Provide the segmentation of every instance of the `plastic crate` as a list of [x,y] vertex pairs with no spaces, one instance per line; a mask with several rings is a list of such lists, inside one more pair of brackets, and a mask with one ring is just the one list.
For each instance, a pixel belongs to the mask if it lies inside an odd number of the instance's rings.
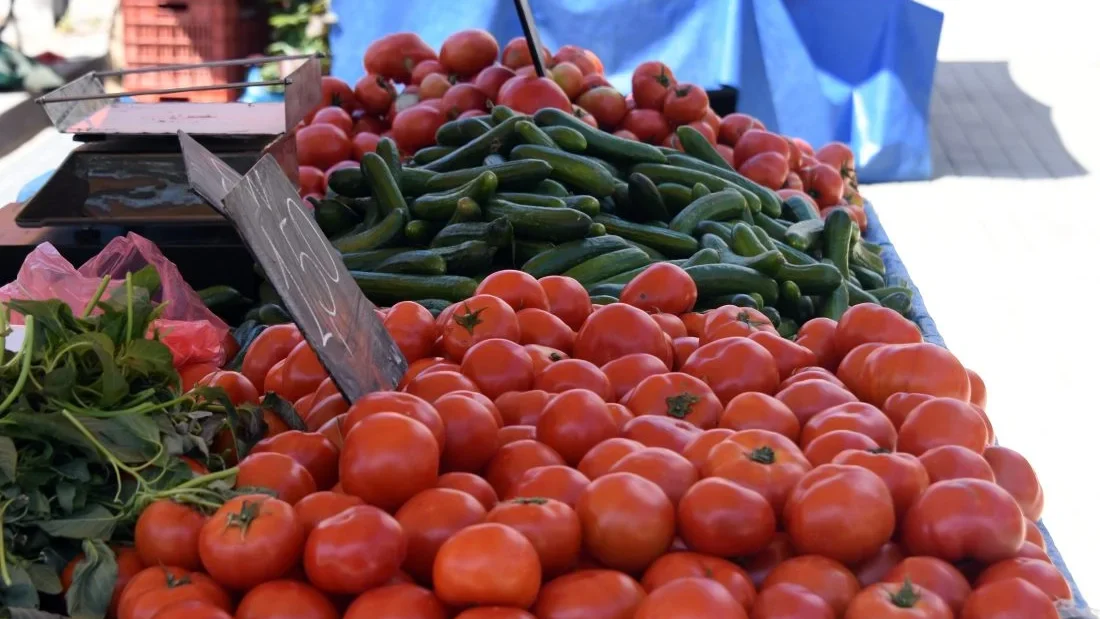
[[[262,52],[266,44],[267,32],[266,15],[259,0],[121,0],[126,68],[133,69],[178,64],[197,63],[239,58]],[[245,67],[216,67],[163,72],[126,74],[123,79],[123,87],[127,90],[163,89],[244,81]],[[136,97],[141,102],[176,101],[209,102],[225,102],[237,100],[240,90],[211,90],[173,94]]]

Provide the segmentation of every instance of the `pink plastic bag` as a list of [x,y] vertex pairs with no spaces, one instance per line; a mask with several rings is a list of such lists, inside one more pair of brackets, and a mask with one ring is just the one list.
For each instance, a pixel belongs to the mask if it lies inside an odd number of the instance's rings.
[[[40,244],[25,259],[16,280],[0,288],[0,301],[15,299],[42,300],[56,298],[66,303],[79,315],[97,290],[104,275],[112,276],[104,297],[124,283],[125,274],[153,265],[161,278],[161,288],[153,299],[167,304],[161,318],[153,326],[160,331],[165,342],[173,351],[176,368],[191,363],[225,363],[225,353],[222,343],[230,328],[206,307],[195,291],[185,282],[175,265],[165,257],[151,241],[130,232],[126,237],[115,237],[100,253],[77,270],[49,243]],[[13,315],[13,322],[21,323],[21,317]]]

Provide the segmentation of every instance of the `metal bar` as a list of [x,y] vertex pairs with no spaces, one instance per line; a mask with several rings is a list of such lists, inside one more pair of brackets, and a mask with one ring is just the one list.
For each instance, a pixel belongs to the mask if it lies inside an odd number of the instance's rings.
[[290,81],[286,79],[252,82],[244,82],[160,89],[134,91],[85,95],[57,98],[48,98],[48,95],[36,99],[36,103],[53,103],[120,98],[128,96],[139,96],[193,92],[215,90],[227,90],[242,89],[253,86],[289,85]]
[[546,77],[547,71],[542,58],[542,46],[541,39],[536,28],[528,0],[514,0],[515,7],[521,23],[531,56],[536,73],[540,77]]
[[286,56],[270,56],[186,64],[166,65],[95,72],[96,77],[109,77],[133,74],[174,71],[198,68],[209,68],[233,66],[252,66],[281,61],[324,57],[324,54],[315,53]]

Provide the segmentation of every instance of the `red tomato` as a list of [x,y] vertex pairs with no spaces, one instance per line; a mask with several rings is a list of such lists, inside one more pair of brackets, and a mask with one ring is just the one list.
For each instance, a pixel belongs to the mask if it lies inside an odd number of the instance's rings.
[[348,411],[345,431],[349,431],[365,419],[377,413],[395,413],[406,416],[417,421],[428,429],[440,447],[444,447],[446,436],[443,423],[434,406],[425,400],[412,394],[406,393],[381,391],[370,393],[361,397]]
[[708,386],[702,380],[684,373],[666,373],[645,378],[623,398],[622,403],[630,409],[635,416],[646,415],[660,415],[685,420],[703,429],[714,428],[722,411],[722,405]]
[[897,440],[897,432],[888,418],[874,406],[860,402],[841,404],[828,408],[806,421],[801,433],[801,445],[804,450],[816,438],[830,432],[838,430],[849,430],[868,436],[881,448],[892,451]]
[[933,448],[945,445],[959,445],[980,454],[985,450],[990,441],[987,428],[983,419],[968,402],[945,397],[931,399],[917,405],[906,417],[898,431],[898,450],[919,456]]
[[207,521],[200,532],[199,551],[204,568],[218,583],[235,590],[245,590],[285,575],[298,563],[305,540],[305,529],[298,521],[290,504],[266,495],[244,495],[231,498]]
[[540,558],[536,549],[524,535],[509,526],[495,523],[486,523],[467,527],[446,540],[440,548],[433,567],[433,578],[436,594],[446,603],[455,606],[480,605],[500,605],[526,608],[533,604],[538,594],[541,582]]
[[802,368],[812,366],[816,361],[816,356],[810,349],[789,340],[769,330],[752,332],[748,337],[763,346],[771,353],[775,360],[780,374],[781,379],[785,380],[795,371]]
[[572,351],[575,334],[571,328],[563,321],[549,312],[534,308],[529,308],[516,312],[521,332],[520,343],[541,345],[561,350],[567,353]]
[[669,91],[677,84],[670,67],[658,61],[646,61],[637,66],[632,76],[632,95],[639,108],[661,111]]
[[363,63],[367,73],[379,75],[403,83],[409,83],[412,69],[421,62],[436,59],[436,53],[416,33],[402,32],[383,36],[370,44],[364,54]]
[[603,569],[584,569],[554,579],[543,587],[532,611],[541,619],[599,618],[630,619],[646,596],[644,589],[632,578],[621,572]]
[[329,593],[354,595],[384,584],[396,574],[405,558],[407,541],[401,526],[392,516],[373,506],[363,505],[349,508],[319,523],[309,534],[303,554],[303,563],[306,574],[313,585]]
[[745,609],[752,608],[756,597],[756,591],[747,573],[740,567],[729,561],[707,555],[690,552],[675,552],[661,557],[647,569],[641,581],[646,591],[653,592],[676,580],[687,578],[707,578],[719,584]]
[[384,326],[399,348],[406,359],[410,363],[422,358],[430,356],[434,344],[439,334],[434,318],[429,311],[420,304],[410,301],[404,301],[396,304],[388,311],[383,321]]
[[315,113],[310,124],[327,124],[332,125],[338,128],[346,135],[351,135],[354,124],[350,114],[341,107],[331,106],[322,108]]
[[550,71],[550,76],[562,89],[570,100],[574,100],[582,93],[584,76],[580,68],[576,64],[566,61],[556,64]]
[[854,181],[856,176],[853,152],[850,147],[842,143],[836,142],[832,142],[823,146],[814,154],[816,159],[822,163],[828,165],[838,172],[839,172],[843,179]]
[[498,43],[490,33],[479,29],[471,29],[457,32],[447,37],[440,48],[439,61],[451,72],[463,77],[471,77],[495,62],[499,49]]
[[542,410],[552,397],[549,393],[539,390],[502,393],[494,402],[501,414],[504,427],[517,425],[532,426],[537,422]]
[[663,447],[678,453],[682,453],[686,446],[702,434],[702,430],[687,421],[653,415],[645,415],[627,421],[621,428],[621,436],[637,441],[648,447]]
[[794,441],[799,440],[800,430],[798,419],[786,404],[772,396],[755,392],[746,392],[732,398],[722,413],[718,423],[718,427],[738,431],[753,429],[760,429],[778,433]]
[[765,347],[749,339],[741,337],[731,337],[717,340],[701,346],[688,359],[682,368],[683,372],[701,379],[711,387],[721,402],[727,403],[740,393],[754,391],[771,394],[776,392],[779,382],[779,374],[775,360]]
[[440,446],[426,426],[400,414],[384,412],[372,415],[361,421],[347,433],[340,459],[340,480],[345,491],[383,509],[394,510],[420,491],[436,486],[440,456]]
[[698,295],[697,289],[694,282],[682,268],[667,262],[658,262],[646,269],[631,280],[624,288],[620,298],[621,302],[651,313],[663,313],[680,314],[688,311],[693,307]]
[[601,86],[585,91],[577,100],[577,104],[593,115],[601,127],[610,130],[616,128],[622,121],[628,111],[624,96],[612,87],[606,86]]
[[757,597],[753,606],[753,619],[834,619],[838,617],[828,602],[804,587],[791,583],[778,583],[761,592]]
[[447,120],[447,116],[435,108],[424,105],[416,105],[397,113],[393,121],[393,138],[402,151],[410,153],[435,144],[435,133]]
[[991,482],[995,480],[993,471],[989,465],[979,454],[964,447],[956,445],[943,445],[924,452],[919,459],[929,475],[931,483],[949,479],[958,479],[962,478],[983,479]]
[[805,424],[816,415],[834,406],[846,403],[859,401],[854,394],[831,382],[819,379],[811,379],[792,384],[776,393],[776,398],[785,404],[794,414],[801,424]]
[[626,454],[610,468],[609,473],[627,472],[635,474],[660,486],[675,506],[685,494],[699,479],[698,471],[688,459],[678,453],[664,448],[648,447],[639,451]]
[[[132,578],[144,570],[145,566],[138,552],[134,548],[122,547],[112,547],[118,569],[116,581],[113,588],[113,592],[108,611],[113,614],[117,612],[122,594]],[[66,592],[71,587],[76,568],[86,559],[84,553],[79,553],[67,564],[60,575],[60,579],[62,586],[62,593]],[[186,570],[179,569],[184,573]]]
[[802,177],[806,192],[815,199],[816,203],[822,207],[827,207],[840,203],[844,190],[844,182],[839,172],[827,164],[822,163],[807,168],[803,168]]
[[564,45],[559,50],[552,58],[552,62],[557,66],[566,62],[572,63],[582,70],[584,75],[588,75],[594,73],[603,74],[603,66],[598,57],[590,51],[573,45]]
[[784,153],[773,151],[765,151],[755,155],[742,162],[737,168],[740,173],[758,183],[775,190],[782,188],[786,180],[788,173],[787,157]]
[[463,492],[473,497],[487,510],[492,509],[498,502],[497,494],[485,479],[477,475],[463,472],[451,472],[440,476],[437,483],[437,488],[448,488]]
[[331,488],[338,480],[338,472],[339,450],[323,435],[292,430],[262,440],[253,447],[252,454],[267,452],[279,453],[290,457],[308,470],[318,488]]
[[[743,135],[751,129],[763,130],[766,128],[758,120],[746,114],[737,113],[733,113],[722,117],[717,133],[719,142],[730,147],[735,146]],[[735,165],[732,160],[730,165]]]
[[708,578],[689,577],[673,581],[651,592],[639,607],[634,616],[637,619],[657,619],[674,616],[683,619],[709,619],[715,617],[723,617],[731,619],[748,619],[746,612],[733,596],[720,584]]
[[497,452],[497,435],[499,424],[488,408],[473,399],[456,394],[449,394],[438,399],[434,404],[446,428],[446,438],[442,451],[440,463],[444,470],[473,472],[480,470]]
[[327,371],[310,344],[303,340],[292,350],[286,358],[282,374],[282,390],[280,394],[286,399],[294,401],[315,391],[328,376]]
[[838,350],[835,341],[835,334],[837,327],[837,322],[825,317],[819,317],[810,320],[803,324],[799,329],[795,342],[813,351],[817,359],[817,365],[831,371],[835,371],[843,356],[842,352]]
[[1024,543],[1026,532],[1025,520],[1019,506],[1010,494],[991,482],[974,479],[958,479],[933,483],[911,506],[903,527],[903,541],[913,554],[934,556],[952,562],[970,558],[987,564],[1014,557]]
[[[779,135],[762,129],[748,129],[737,141],[734,147],[734,164],[739,170],[745,162],[762,153],[769,152],[776,152],[782,155],[784,166],[789,159],[789,144],[786,139]],[[782,179],[786,179],[785,171]]]
[[907,554],[901,545],[893,542],[887,542],[870,558],[860,563],[855,569],[855,574],[864,588],[882,581],[886,574],[903,560]]
[[809,442],[803,453],[813,466],[817,467],[829,463],[841,453],[848,450],[868,450],[879,449],[877,443],[872,439],[864,434],[849,430],[834,430],[821,435]]
[[298,160],[301,165],[313,166],[322,169],[327,169],[340,162],[350,158],[352,154],[351,143],[345,131],[334,125],[325,123],[308,125],[297,130],[295,135]]
[[230,597],[222,587],[208,576],[200,572],[191,572],[182,568],[171,566],[157,566],[147,568],[133,575],[119,599],[118,610],[118,619],[151,619],[156,616],[163,610],[181,602],[192,601],[203,602],[208,605],[226,611],[232,609]]
[[325,184],[325,175],[323,171],[314,166],[300,165],[298,169],[299,189],[299,195],[303,197],[310,194],[318,194],[323,195],[326,189]]
[[694,84],[683,83],[670,88],[666,95],[662,109],[665,116],[672,125],[678,126],[701,120],[706,113],[709,105],[709,101],[705,90]]
[[761,590],[761,598],[768,589],[784,584],[800,586],[824,600],[832,609],[837,617],[843,617],[850,602],[860,590],[859,582],[850,570],[834,560],[817,555],[806,555],[788,559],[776,566],[764,581]]
[[574,279],[561,276],[547,276],[537,280],[540,286],[546,294],[549,304],[548,310],[563,321],[573,330],[578,330],[592,312],[592,305],[589,297],[583,286]]
[[911,617],[920,617],[924,619],[954,619],[954,614],[946,603],[933,593],[925,591],[917,585],[905,581],[902,585],[883,583],[875,584],[863,590],[852,599],[845,616],[854,618],[899,619]]
[[354,90],[355,98],[366,114],[377,116],[385,113],[390,107],[396,97],[396,92],[392,82],[385,77],[374,75],[364,75],[355,85]]
[[476,295],[463,302],[442,328],[443,349],[452,360],[461,361],[468,349],[475,343],[492,338],[501,338],[512,341],[518,341],[520,334],[519,324],[514,311],[503,299],[489,295]]
[[1026,517],[1032,521],[1038,521],[1042,513],[1044,505],[1044,494],[1035,472],[1030,463],[1020,454],[1006,447],[993,445],[986,448],[982,455],[991,467],[996,483],[1010,493],[1017,501]]
[[841,453],[833,459],[833,463],[853,465],[864,468],[877,475],[886,485],[892,496],[896,514],[899,522],[903,520],[910,507],[917,498],[931,483],[927,472],[921,462],[911,455],[902,453],[886,453],[878,451],[848,450]]
[[203,600],[192,599],[173,603],[170,603],[155,614],[155,619],[233,619],[233,616],[220,608]]
[[628,572],[641,572],[669,549],[675,533],[675,508],[659,485],[631,473],[611,473],[593,481],[586,489],[577,504],[577,513],[581,519],[586,551],[603,565]]
[[135,548],[143,563],[147,565],[169,565],[191,570],[201,569],[198,545],[199,534],[207,519],[204,514],[186,505],[163,499],[154,502],[144,509],[137,521],[134,532]]
[[577,469],[589,479],[595,479],[606,474],[620,461],[628,455],[645,449],[645,445],[636,441],[618,437],[603,441],[591,449],[577,465]]
[[521,440],[501,446],[484,471],[484,476],[498,496],[511,496],[513,486],[530,469],[545,466],[566,464],[561,456],[549,446],[534,440]]
[[412,584],[399,582],[374,589],[363,594],[354,600],[343,615],[344,619],[380,619],[384,617],[406,617],[418,619],[446,619],[450,616],[441,601],[430,591]]
[[535,376],[539,375],[550,366],[560,361],[568,359],[570,356],[559,350],[545,346],[533,344],[529,344],[524,346],[534,365]]
[[253,342],[249,347],[243,359],[241,373],[245,375],[252,384],[258,387],[262,385],[267,392],[265,378],[274,365],[287,357],[290,353],[304,339],[296,324],[289,323],[267,327]]
[[1057,619],[1060,615],[1053,602],[1042,590],[1021,578],[1010,578],[993,582],[977,588],[967,599],[962,609],[958,619],[995,619],[1017,617],[1032,619]]
[[903,559],[883,577],[883,582],[900,583],[908,581],[934,594],[944,601],[953,612],[958,612],[971,592],[971,588],[965,576],[949,563],[932,557],[916,556]]
[[441,545],[451,536],[466,527],[483,522],[486,515],[486,508],[474,497],[466,492],[445,488],[432,488],[423,491],[406,502],[396,514],[396,518],[408,541],[408,551],[402,567],[407,573],[420,582],[430,584],[432,579],[432,566]]
[[513,528],[529,540],[539,556],[542,572],[546,578],[553,578],[571,569],[577,562],[581,549],[581,524],[577,515],[569,505],[551,498],[518,498],[498,504],[486,517],[486,522],[501,524]]
[[327,596],[306,583],[287,579],[264,583],[250,590],[242,599],[236,611],[235,619],[270,619],[279,617],[307,619],[337,619],[341,615]]
[[250,380],[241,373],[232,371],[217,371],[204,377],[196,385],[220,388],[224,390],[226,394],[234,405],[249,404],[258,404],[260,400],[257,390]]
[[714,446],[708,455],[701,472],[705,476],[721,477],[758,492],[771,503],[777,515],[781,513],[794,486],[810,469],[810,464],[793,443],[783,435],[764,430],[745,430],[736,433]]
[[625,129],[619,129],[612,134],[632,141],[640,141],[637,135],[630,131]]
[[316,482],[306,468],[288,455],[272,452],[259,452],[249,455],[240,462],[236,483],[236,488],[263,488],[274,490],[279,498],[291,505],[297,503],[300,499],[317,490]]
[[570,390],[581,389],[590,391],[605,401],[611,399],[613,393],[610,381],[597,366],[587,361],[579,359],[564,359],[551,364],[538,374],[534,384],[534,388],[552,393],[562,393]]
[[515,111],[527,114],[533,114],[543,108],[555,108],[570,113],[574,110],[568,97],[562,89],[551,78],[542,78],[532,75],[530,76],[518,76],[510,80],[501,87],[497,103],[509,107]]
[[298,520],[305,528],[308,534],[319,522],[338,514],[351,507],[364,505],[363,501],[357,497],[345,494],[329,491],[320,491],[307,496],[294,505],[295,514]]
[[674,369],[679,370],[683,367],[687,360],[698,348],[700,344],[698,337],[678,337],[673,340],[673,347],[675,360],[674,363]]
[[[533,64],[533,60],[525,37],[522,36],[511,39],[504,48],[501,55],[501,62],[504,66],[514,70],[525,66],[529,66]],[[544,62],[544,66],[550,66],[552,56],[549,50],[543,47],[540,54]]]
[[667,373],[668,369],[662,360],[652,355],[644,353],[635,353],[616,358],[606,363],[601,369],[611,383],[613,392],[612,399],[619,402],[644,379],[650,376]]
[[509,305],[517,312],[529,308],[533,308],[550,311],[550,303],[547,291],[540,284],[539,280],[522,271],[514,270],[502,270],[491,274],[481,281],[476,290],[476,295],[490,295],[498,297]]
[[637,108],[627,112],[620,127],[634,134],[640,141],[652,144],[661,144],[671,133],[671,129],[665,117],[658,110],[645,108]]
[[985,384],[981,377],[972,369],[967,368],[967,373],[970,380],[971,390],[970,402],[980,408],[986,408],[987,393]]
[[776,531],[775,513],[768,501],[758,493],[727,480],[715,477],[702,480],[690,487],[679,502],[678,511],[678,530],[688,547],[701,553],[719,556],[740,556],[753,554],[762,550],[769,544]]
[[601,365],[622,356],[638,352],[651,354],[662,360],[667,368],[671,368],[673,362],[671,345],[667,337],[658,325],[645,312],[624,303],[615,303],[601,308],[594,312],[580,329],[574,348],[574,356]]
[[572,389],[559,394],[551,399],[544,409],[537,422],[537,438],[563,457],[571,465],[576,465],[592,447],[605,440],[613,437],[618,433],[618,429],[605,403],[598,395],[583,389]]

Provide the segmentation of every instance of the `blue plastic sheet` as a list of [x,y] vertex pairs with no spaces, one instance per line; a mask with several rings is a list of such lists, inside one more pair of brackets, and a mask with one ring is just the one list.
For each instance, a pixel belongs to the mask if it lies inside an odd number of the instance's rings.
[[[927,123],[942,13],[909,0],[575,0],[539,0],[530,4],[544,44],[553,50],[567,43],[592,49],[603,61],[612,84],[627,92],[633,67],[645,60],[660,59],[670,66],[678,79],[711,88],[727,85],[740,87],[739,110],[759,117],[770,128],[806,139],[816,147],[835,139],[852,145],[863,182],[924,179],[932,175]],[[371,40],[396,31],[415,31],[436,49],[450,33],[466,28],[485,28],[503,43],[523,34],[511,0],[464,0],[461,4],[439,0],[332,0],[339,21],[331,37],[334,74],[352,83],[362,75],[362,54]]]

